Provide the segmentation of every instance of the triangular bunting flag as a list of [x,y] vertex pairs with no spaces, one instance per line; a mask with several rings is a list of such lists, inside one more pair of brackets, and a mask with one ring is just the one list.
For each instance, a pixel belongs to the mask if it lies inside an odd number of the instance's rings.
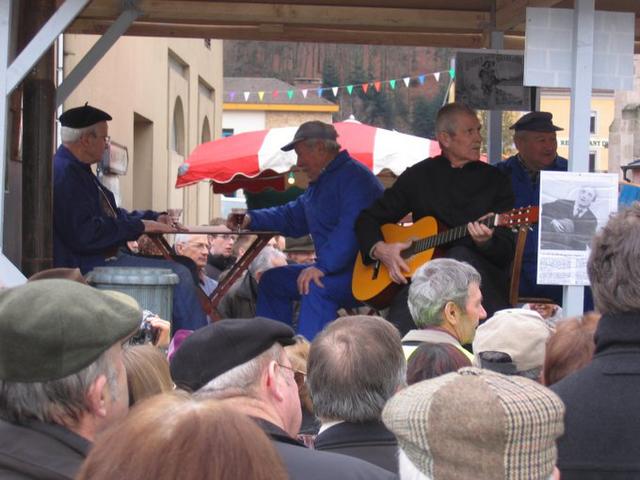
[[347,90],[349,95],[351,95],[353,90],[353,85],[347,85],[346,88]]
[[368,87],[369,89],[369,84],[367,83],[365,83],[361,85],[362,89],[364,93],[367,93]]
[[455,72],[454,68],[451,68],[449,71],[450,76],[452,79],[455,78]]
[[250,92],[246,91],[244,92],[243,93],[245,102],[246,100],[247,102],[250,95]]
[[381,88],[381,82],[379,81],[375,81],[374,83],[374,87],[377,92],[379,92]]
[[289,99],[290,100],[291,100],[294,94],[294,91],[292,90],[287,90],[287,95]]
[[425,76],[423,73],[421,76],[420,74],[418,78],[420,85],[424,85],[425,81]]
[[262,101],[264,97],[264,91],[260,91],[258,92],[259,100]]
[[339,88],[340,87],[332,87],[332,90],[334,97],[337,97],[338,92]]
[[406,87],[409,87],[410,81],[410,77],[405,77],[404,76],[403,81]]
[[393,79],[389,81],[390,86],[392,90],[395,89],[396,81],[397,80]]
[[303,98],[307,98],[307,96],[308,90],[306,89],[302,89],[301,92],[303,96]]
[[440,72],[436,72],[435,74],[434,72],[434,77],[436,81],[439,81],[440,76]]
[[318,88],[316,92],[318,97],[321,97],[322,95],[323,88]]
[[272,94],[273,99],[274,98],[278,98],[279,94],[279,91],[278,90],[274,90]]
[[236,92],[235,91],[231,91],[229,94],[229,98],[232,103],[236,95]]

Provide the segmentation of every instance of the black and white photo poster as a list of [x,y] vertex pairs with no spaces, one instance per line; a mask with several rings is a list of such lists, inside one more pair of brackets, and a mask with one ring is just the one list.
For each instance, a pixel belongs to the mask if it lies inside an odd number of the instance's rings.
[[538,262],[537,283],[547,285],[589,285],[586,266],[590,250],[591,241],[596,232],[606,223],[611,213],[616,212],[618,203],[618,178],[616,174],[599,173],[553,172],[542,171],[541,175]]

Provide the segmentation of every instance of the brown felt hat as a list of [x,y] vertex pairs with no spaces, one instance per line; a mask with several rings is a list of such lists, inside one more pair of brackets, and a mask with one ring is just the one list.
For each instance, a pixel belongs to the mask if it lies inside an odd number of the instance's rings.
[[0,291],[0,379],[13,382],[41,382],[59,379],[78,372],[93,363],[102,353],[137,330],[140,325],[142,313],[136,301],[123,293],[101,290],[71,280],[45,279]]

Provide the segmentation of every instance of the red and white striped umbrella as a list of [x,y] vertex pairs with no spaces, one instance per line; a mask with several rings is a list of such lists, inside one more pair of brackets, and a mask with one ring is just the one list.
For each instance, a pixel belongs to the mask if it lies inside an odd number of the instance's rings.
[[[297,158],[295,151],[284,152],[279,149],[293,138],[298,127],[285,127],[242,133],[199,145],[179,168],[176,187],[181,187],[205,180],[213,181],[215,192],[223,193],[243,188],[256,192],[268,186],[281,190],[285,187],[285,174],[295,166]],[[424,138],[362,124],[356,121],[334,123],[339,136],[337,141],[355,158],[367,166],[377,175],[386,168],[398,176],[408,167],[426,158],[440,153],[439,143]]]

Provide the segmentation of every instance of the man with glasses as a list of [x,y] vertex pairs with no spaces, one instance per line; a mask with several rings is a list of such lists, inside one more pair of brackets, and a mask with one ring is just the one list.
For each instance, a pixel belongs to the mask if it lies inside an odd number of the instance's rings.
[[205,270],[207,275],[213,279],[218,280],[222,272],[232,267],[236,260],[232,250],[234,244],[237,238],[225,224],[226,220],[222,218],[214,218],[209,222],[215,232],[209,235],[209,253]]
[[112,192],[103,185],[92,171],[91,166],[99,162],[109,146],[108,123],[113,118],[105,111],[86,105],[68,110],[60,116],[62,144],[54,155],[53,224],[54,246],[53,257],[54,267],[79,268],[85,274],[98,266],[129,266],[159,268],[171,268],[181,279],[175,290],[173,310],[174,329],[181,328],[195,329],[206,324],[206,316],[198,301],[190,272],[185,267],[174,262],[130,256],[119,250],[129,241],[135,240],[144,233],[176,233],[176,225],[169,215],[149,210],[130,212],[117,206]]

